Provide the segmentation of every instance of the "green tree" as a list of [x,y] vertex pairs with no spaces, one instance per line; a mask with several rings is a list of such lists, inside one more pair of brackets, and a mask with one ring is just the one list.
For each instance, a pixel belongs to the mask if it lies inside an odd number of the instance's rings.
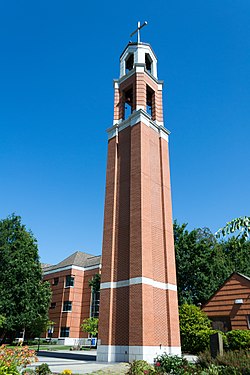
[[218,238],[222,236],[224,237],[233,233],[238,232],[237,238],[241,238],[245,240],[247,240],[250,236],[250,217],[248,216],[243,216],[245,217],[241,217],[234,219],[226,224],[223,228],[221,228],[215,233]]
[[26,227],[22,224],[19,216],[13,214],[0,222],[0,314],[3,314],[6,318],[4,325],[6,330],[14,335],[16,331],[27,331],[31,332],[35,327],[42,326],[41,322],[47,319],[48,310],[51,296],[51,290],[48,282],[42,283],[42,272],[41,265],[39,261],[37,242],[32,233],[26,230]]
[[215,238],[208,228],[200,229],[195,229],[190,232],[186,229],[187,224],[179,225],[175,220],[174,225],[174,236],[176,257],[177,277],[179,304],[187,303],[194,304],[202,303],[206,302],[209,298],[230,274],[230,271],[225,258],[222,247],[217,242]]
[[229,238],[225,241],[220,242],[220,246],[222,249],[224,256],[226,260],[229,271],[229,276],[233,272],[238,272],[250,277],[250,240],[247,241],[243,238],[239,238],[232,236],[234,237]]
[[91,318],[84,319],[82,324],[81,325],[81,329],[85,332],[89,333],[91,337],[96,337],[98,333],[98,326],[99,320],[98,318],[90,317]]
[[101,278],[100,274],[95,274],[92,279],[89,280],[89,285],[92,289],[95,292],[99,292],[100,290],[100,278]]
[[5,316],[1,315],[0,316],[0,328],[3,328],[4,326],[4,324],[6,320]]

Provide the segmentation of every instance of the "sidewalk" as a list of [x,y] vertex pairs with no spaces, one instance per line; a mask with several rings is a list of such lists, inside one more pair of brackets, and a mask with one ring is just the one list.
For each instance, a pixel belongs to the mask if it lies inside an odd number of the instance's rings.
[[[39,365],[43,363],[48,363],[50,370],[54,373],[61,373],[63,370],[68,369],[72,371],[74,375],[75,374],[105,374],[121,375],[126,374],[128,368],[128,364],[124,363],[110,363],[96,362],[96,351],[85,352],[81,351],[75,351],[71,352],[67,351],[58,351],[54,352],[42,352],[42,356],[38,355],[38,359],[39,361],[29,366],[30,368],[34,368]],[[72,355],[79,359],[71,359],[65,357],[68,357]]]
[[[36,362],[28,367],[33,368],[43,363],[47,363],[53,373],[60,373],[64,370],[67,369],[71,370],[73,374],[94,374],[103,375],[107,374],[120,375],[125,375],[128,370],[128,363],[114,363],[96,362],[96,350],[86,351],[88,352],[80,351],[67,351],[59,350],[61,351],[48,352],[44,351],[40,352],[42,356],[38,355],[39,362]],[[197,357],[193,355],[184,355],[184,357],[188,359],[189,362],[195,362]]]

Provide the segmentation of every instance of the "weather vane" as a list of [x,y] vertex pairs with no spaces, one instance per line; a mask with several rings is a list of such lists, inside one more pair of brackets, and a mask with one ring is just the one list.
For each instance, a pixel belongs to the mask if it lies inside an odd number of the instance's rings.
[[141,26],[140,21],[138,21],[137,25],[137,29],[135,31],[130,34],[130,38],[131,37],[135,34],[137,33],[137,43],[140,43],[140,31],[143,27],[147,25],[147,21],[145,21]]

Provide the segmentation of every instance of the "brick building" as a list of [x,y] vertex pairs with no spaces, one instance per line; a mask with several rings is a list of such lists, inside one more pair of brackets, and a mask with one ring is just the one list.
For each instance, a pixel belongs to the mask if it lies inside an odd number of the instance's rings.
[[219,329],[225,332],[229,330],[242,329],[250,329],[250,278],[235,272],[229,277],[202,308],[202,309],[212,321],[213,329]]
[[93,316],[98,316],[99,312],[99,295],[92,292],[89,282],[95,274],[100,273],[101,263],[101,257],[88,254],[83,252],[77,251],[56,265],[43,265],[44,280],[49,281],[51,285],[52,293],[52,299],[49,311],[49,319],[55,323],[53,329],[52,338],[57,339],[59,343],[67,345],[73,345],[77,343],[79,338],[87,337],[88,334],[81,332],[80,325],[84,319]]

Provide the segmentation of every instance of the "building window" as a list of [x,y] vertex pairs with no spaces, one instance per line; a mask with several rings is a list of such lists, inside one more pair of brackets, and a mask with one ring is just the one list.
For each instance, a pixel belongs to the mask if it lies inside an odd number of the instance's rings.
[[74,287],[74,277],[70,275],[68,275],[66,276],[65,287]]
[[65,301],[63,305],[63,312],[67,312],[72,311],[72,302],[70,301]]
[[60,333],[60,337],[69,337],[70,329],[70,327],[61,327]]
[[51,309],[55,309],[56,305],[56,302],[51,302],[50,310]]
[[250,329],[250,315],[247,315],[247,321],[248,329]]
[[91,317],[97,318],[99,317],[99,313],[100,297],[100,291],[94,291],[93,289],[92,293],[92,297],[91,310]]
[[53,285],[58,285],[59,281],[59,277],[55,277],[57,278],[54,278],[53,283]]

